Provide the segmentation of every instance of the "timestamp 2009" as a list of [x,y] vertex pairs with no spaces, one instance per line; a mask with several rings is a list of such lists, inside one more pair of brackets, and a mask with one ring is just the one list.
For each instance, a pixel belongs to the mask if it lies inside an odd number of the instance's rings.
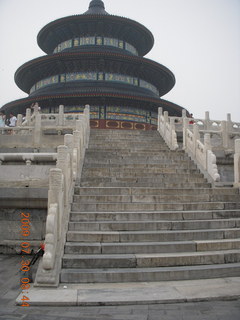
[[30,278],[29,274],[30,268],[30,260],[25,258],[25,257],[31,253],[31,247],[28,238],[30,235],[30,213],[27,213],[21,212],[21,234],[25,239],[21,243],[21,249],[22,257],[20,269],[21,271],[20,285],[22,292],[23,295],[21,300],[22,302],[21,306],[25,307],[29,307],[30,306],[28,294],[28,290],[30,289]]

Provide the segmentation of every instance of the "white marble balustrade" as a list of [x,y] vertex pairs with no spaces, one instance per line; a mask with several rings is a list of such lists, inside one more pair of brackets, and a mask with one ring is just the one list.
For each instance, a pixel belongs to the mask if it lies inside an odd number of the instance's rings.
[[73,134],[66,134],[64,137],[64,144],[57,147],[57,159],[56,168],[50,169],[48,200],[48,211],[46,225],[45,252],[42,260],[39,266],[36,277],[35,285],[40,286],[57,286],[59,282],[59,274],[61,263],[61,259],[66,236],[67,228],[75,183],[77,179],[80,179],[85,151],[88,145],[90,130],[90,119],[89,106],[87,106],[84,111],[83,116],[80,120],[76,120],[76,130],[74,130]]
[[[205,119],[194,119],[186,117],[186,110],[183,110],[182,117],[169,117],[167,112],[163,113],[162,108],[159,108],[158,123],[158,130],[165,141],[171,150],[176,150],[179,146],[177,140],[177,135],[180,134],[183,138],[183,148],[196,163],[201,170],[214,182],[220,181],[220,177],[217,166],[215,152],[221,152],[226,155],[230,155],[235,153],[235,159],[237,158],[238,151],[238,141],[240,137],[240,123],[231,120],[231,115],[227,113],[227,120],[220,121],[218,120],[211,120],[209,116],[209,112],[205,112]],[[239,160],[235,160],[234,171],[235,181],[236,186],[239,182],[239,172],[237,161]]]

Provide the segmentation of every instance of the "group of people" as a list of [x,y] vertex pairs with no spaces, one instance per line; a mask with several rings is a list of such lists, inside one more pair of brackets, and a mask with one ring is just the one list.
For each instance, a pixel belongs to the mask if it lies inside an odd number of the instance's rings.
[[17,122],[17,117],[12,113],[10,113],[9,118],[8,120],[6,117],[6,115],[4,111],[0,111],[0,127],[15,127]]
[[[4,110],[0,111],[0,128],[7,127],[15,127],[17,124],[17,118],[12,112],[9,114],[9,118],[7,118]],[[39,102],[36,102],[31,104],[30,108],[32,112],[33,113],[35,109],[39,112],[41,112],[41,109],[38,103]],[[23,116],[23,122],[25,118],[25,113]]]

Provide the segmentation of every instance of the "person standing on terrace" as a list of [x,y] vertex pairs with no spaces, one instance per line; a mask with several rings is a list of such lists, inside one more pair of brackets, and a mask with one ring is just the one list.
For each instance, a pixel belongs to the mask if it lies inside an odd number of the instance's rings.
[[16,116],[15,116],[11,113],[10,112],[9,126],[10,127],[15,127],[16,125],[17,120]]
[[0,111],[0,127],[5,127],[6,116],[4,111]]

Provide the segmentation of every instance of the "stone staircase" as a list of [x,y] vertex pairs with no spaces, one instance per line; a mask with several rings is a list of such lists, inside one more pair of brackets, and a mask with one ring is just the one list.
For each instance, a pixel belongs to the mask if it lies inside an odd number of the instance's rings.
[[76,185],[62,265],[61,283],[125,282],[175,280],[226,277],[240,276],[240,203],[239,190],[234,188],[212,188],[190,159],[181,151],[170,151],[157,131],[91,130],[89,147],[86,152],[80,187]]

